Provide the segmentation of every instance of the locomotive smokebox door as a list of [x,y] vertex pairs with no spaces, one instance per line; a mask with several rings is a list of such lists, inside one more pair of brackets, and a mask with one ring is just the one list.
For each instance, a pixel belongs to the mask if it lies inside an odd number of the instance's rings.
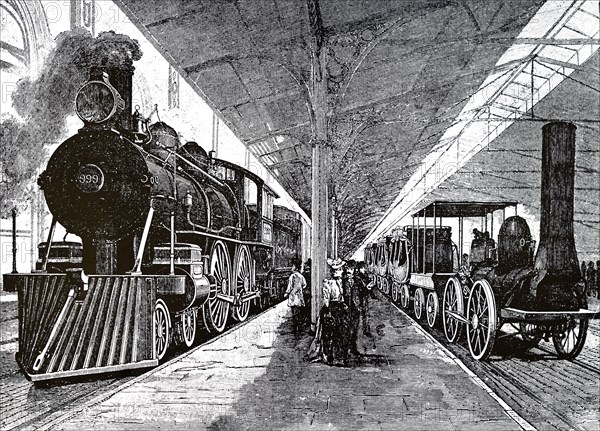
[[142,226],[148,211],[148,206],[151,190],[142,180],[150,176],[146,162],[140,150],[123,139],[121,135],[109,130],[95,130],[81,133],[69,139],[59,147],[51,157],[46,170],[41,176],[39,182],[44,191],[49,210],[58,221],[70,232],[85,238],[117,239]]

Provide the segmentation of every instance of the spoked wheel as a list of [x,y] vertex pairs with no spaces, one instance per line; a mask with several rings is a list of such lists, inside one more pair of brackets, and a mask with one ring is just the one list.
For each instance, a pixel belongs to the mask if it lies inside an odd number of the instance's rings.
[[163,359],[169,347],[171,338],[171,322],[168,308],[162,299],[157,299],[154,312],[154,336],[156,357],[159,361]]
[[563,325],[564,331],[563,333],[553,335],[553,342],[559,358],[564,359],[572,360],[576,358],[583,348],[586,339],[588,326],[589,323],[587,319],[576,319],[571,317],[567,323]]
[[214,284],[211,284],[209,298],[203,307],[204,320],[207,328],[211,333],[219,333],[223,331],[226,325],[230,307],[233,298],[230,285],[231,273],[230,261],[227,248],[222,241],[217,241],[213,246],[210,262],[210,273],[214,280]]
[[408,285],[407,284],[403,284],[400,288],[400,304],[403,309],[407,309],[409,305],[409,299],[410,301]]
[[249,315],[250,307],[250,301],[241,301],[242,295],[249,293],[253,287],[250,255],[247,246],[243,246],[239,248],[236,260],[235,282],[236,282],[234,295],[236,296],[237,303],[233,305],[232,316],[236,321],[245,321]]
[[181,333],[181,339],[184,345],[189,348],[194,344],[196,337],[196,310],[187,310],[180,315]]
[[437,292],[433,291],[428,294],[426,309],[427,315],[427,321],[429,328],[433,328],[436,322],[439,311],[439,302]]
[[449,342],[454,343],[460,336],[463,326],[458,318],[464,318],[464,303],[460,283],[456,278],[450,278],[445,287],[443,301],[443,318],[444,334]]
[[399,298],[398,289],[398,284],[395,282],[393,282],[391,292],[392,300],[394,303],[398,302],[398,296]]
[[421,318],[423,313],[423,309],[425,304],[425,300],[424,293],[422,288],[417,288],[414,295],[414,310],[415,316],[419,321]]
[[472,357],[477,360],[484,360],[488,358],[493,348],[496,336],[497,320],[497,313],[494,295],[490,285],[486,280],[478,280],[472,287],[467,304],[467,339],[470,352]]
[[523,340],[527,346],[527,348],[532,348],[538,345],[542,338],[541,336],[535,335],[535,330],[537,325],[523,322],[519,322],[519,329],[521,336]]
[[381,283],[382,288],[381,289],[384,294],[388,295],[389,293],[389,284],[387,279],[386,278],[382,278]]

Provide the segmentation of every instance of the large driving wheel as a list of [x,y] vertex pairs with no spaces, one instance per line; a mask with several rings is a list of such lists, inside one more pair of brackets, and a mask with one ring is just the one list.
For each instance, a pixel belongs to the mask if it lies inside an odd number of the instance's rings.
[[478,280],[472,287],[467,304],[467,339],[470,352],[473,358],[477,360],[484,360],[488,358],[493,348],[496,336],[497,320],[497,313],[494,295],[490,285],[486,280]]
[[233,307],[232,317],[236,320],[241,322],[246,320],[249,314],[250,308],[250,300],[244,301],[242,300],[244,295],[249,293],[253,287],[250,255],[247,246],[241,246],[238,251],[236,260],[235,281],[235,289],[234,293],[236,300]]
[[395,282],[393,282],[392,287],[392,299],[394,303],[397,303],[399,298],[399,291],[398,293],[399,288],[398,284]]
[[424,293],[422,288],[418,288],[415,290],[413,306],[416,319],[419,320],[421,319],[423,313],[423,309],[425,304],[425,300]]
[[410,299],[408,285],[403,283],[400,289],[400,304],[403,309],[407,309],[409,305],[409,301]]
[[187,310],[180,315],[181,335],[181,339],[184,345],[189,348],[194,344],[196,337],[196,310]]
[[230,260],[227,248],[222,241],[217,241],[213,246],[210,261],[210,273],[214,282],[210,287],[210,293],[208,301],[203,306],[204,321],[207,328],[211,333],[219,333],[223,331],[226,325],[230,307],[230,304],[233,300],[231,285],[231,271]]
[[460,282],[455,278],[450,278],[446,284],[443,299],[443,319],[444,333],[447,339],[450,343],[454,343],[460,336],[463,326],[459,318],[464,319],[464,302],[462,294]]
[[427,319],[428,327],[433,328],[436,322],[439,311],[439,302],[437,292],[433,291],[428,294],[426,307]]
[[562,332],[553,335],[553,343],[560,359],[565,359],[572,360],[576,358],[583,348],[586,339],[589,320],[585,319],[576,319],[570,316],[568,322],[565,324],[561,325]]
[[156,357],[159,361],[163,359],[169,347],[171,338],[171,322],[168,308],[162,299],[157,299],[154,312],[154,333],[155,351]]

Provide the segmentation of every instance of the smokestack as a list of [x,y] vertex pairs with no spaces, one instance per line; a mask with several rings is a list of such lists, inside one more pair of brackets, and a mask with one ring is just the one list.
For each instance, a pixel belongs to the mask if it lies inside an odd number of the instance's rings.
[[132,78],[135,67],[124,64],[119,67],[109,67],[105,68],[106,72],[108,73],[110,82],[117,90],[125,102],[125,109],[119,113],[119,117],[117,121],[117,125],[121,130],[132,131]]
[[573,229],[574,213],[575,139],[576,125],[564,122],[552,122],[542,128],[543,141],[542,148],[540,242],[533,267],[539,272],[534,281],[537,285],[536,294],[539,309],[578,309],[580,305],[575,294],[575,287],[581,278],[575,246]]
[[99,67],[109,75],[110,82],[117,90],[125,103],[125,109],[118,115],[116,127],[122,131],[132,131],[132,78],[134,70],[133,63],[141,58],[142,54],[137,41],[126,36],[110,31],[100,33],[97,38],[91,40],[90,50],[91,64],[92,67]]

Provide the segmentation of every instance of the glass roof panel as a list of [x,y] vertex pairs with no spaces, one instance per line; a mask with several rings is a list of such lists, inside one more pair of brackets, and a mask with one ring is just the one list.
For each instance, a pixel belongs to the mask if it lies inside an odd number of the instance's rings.
[[579,39],[583,37],[582,35],[568,28],[564,27],[559,30],[555,37],[557,39]]
[[551,27],[555,23],[563,16],[573,2],[569,0],[550,0],[545,3],[525,27],[517,38],[529,38],[544,37],[546,33]]
[[598,24],[598,18],[595,18],[590,15],[583,12],[577,12],[574,16],[569,22],[569,26],[574,29],[588,36],[588,37],[592,37],[594,34],[589,32]]

